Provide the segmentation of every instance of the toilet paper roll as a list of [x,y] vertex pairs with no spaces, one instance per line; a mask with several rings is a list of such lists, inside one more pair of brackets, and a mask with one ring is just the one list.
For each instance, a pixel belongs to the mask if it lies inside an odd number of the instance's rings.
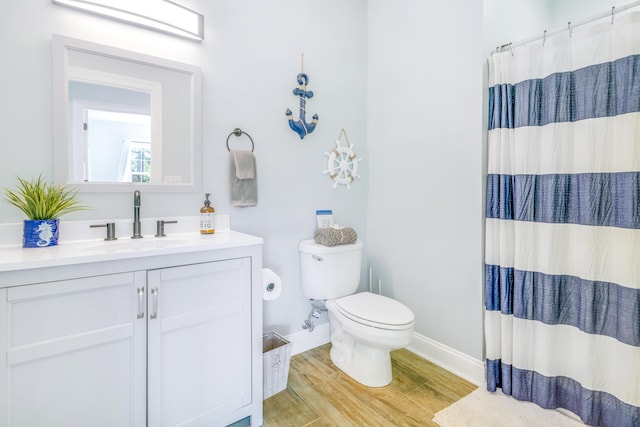
[[262,271],[263,280],[262,278],[263,292],[263,300],[267,301],[276,299],[280,296],[282,288],[281,278],[274,272],[271,269],[265,268]]

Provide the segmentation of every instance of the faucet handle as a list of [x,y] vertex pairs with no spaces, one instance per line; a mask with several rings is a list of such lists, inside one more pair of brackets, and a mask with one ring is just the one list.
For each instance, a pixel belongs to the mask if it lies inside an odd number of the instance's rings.
[[166,235],[164,232],[164,225],[167,224],[177,223],[179,221],[175,220],[169,221],[162,220],[158,220],[157,223],[157,231],[155,237],[165,237]]
[[107,232],[106,236],[104,240],[106,241],[110,241],[117,240],[117,238],[115,234],[115,223],[113,222],[108,222],[110,223],[102,224],[96,224],[90,225],[90,228],[106,227],[106,232]]

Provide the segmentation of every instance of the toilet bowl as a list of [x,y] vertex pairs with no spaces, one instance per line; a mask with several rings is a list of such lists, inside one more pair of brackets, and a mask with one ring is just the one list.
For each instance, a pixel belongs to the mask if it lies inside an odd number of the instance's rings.
[[405,347],[410,343],[414,332],[415,316],[409,308],[399,302],[387,297],[367,292],[355,293],[358,287],[360,278],[362,242],[358,241],[354,244],[328,247],[317,244],[311,239],[300,242],[301,270],[303,291],[306,297],[313,300],[323,300],[328,311],[331,330],[331,359],[336,366],[355,380],[367,386],[380,387],[387,385],[392,381],[390,351]]
[[331,359],[334,364],[358,382],[371,387],[380,387],[388,385],[392,380],[390,351],[406,347],[411,341],[414,330],[414,316],[410,309],[395,300],[379,295],[366,292],[362,292],[338,299],[326,301],[330,322],[332,347],[330,353]]

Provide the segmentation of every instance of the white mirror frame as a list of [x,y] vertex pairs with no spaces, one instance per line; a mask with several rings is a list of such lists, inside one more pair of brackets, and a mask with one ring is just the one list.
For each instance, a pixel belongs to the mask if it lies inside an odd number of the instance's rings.
[[[68,184],[80,192],[128,192],[138,189],[148,192],[201,192],[202,171],[201,92],[201,71],[199,67],[170,60],[58,35],[53,35],[53,161],[54,182],[61,184]],[[71,154],[69,128],[68,124],[70,115],[68,98],[69,88],[69,64],[68,57],[69,51],[78,51],[184,73],[191,77],[191,133],[190,137],[191,155],[191,174],[189,183],[171,184],[166,183],[90,182],[84,183],[70,182],[69,176]]]

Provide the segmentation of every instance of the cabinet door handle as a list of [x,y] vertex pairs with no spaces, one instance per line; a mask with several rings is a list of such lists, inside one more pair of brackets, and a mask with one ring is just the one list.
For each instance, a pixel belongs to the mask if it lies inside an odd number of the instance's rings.
[[151,291],[152,296],[153,300],[153,311],[150,315],[150,319],[155,319],[157,318],[158,304],[158,288],[152,288]]
[[140,288],[137,288],[138,302],[138,308],[137,317],[138,319],[143,318],[145,314],[144,311],[144,293],[145,295],[144,287]]

